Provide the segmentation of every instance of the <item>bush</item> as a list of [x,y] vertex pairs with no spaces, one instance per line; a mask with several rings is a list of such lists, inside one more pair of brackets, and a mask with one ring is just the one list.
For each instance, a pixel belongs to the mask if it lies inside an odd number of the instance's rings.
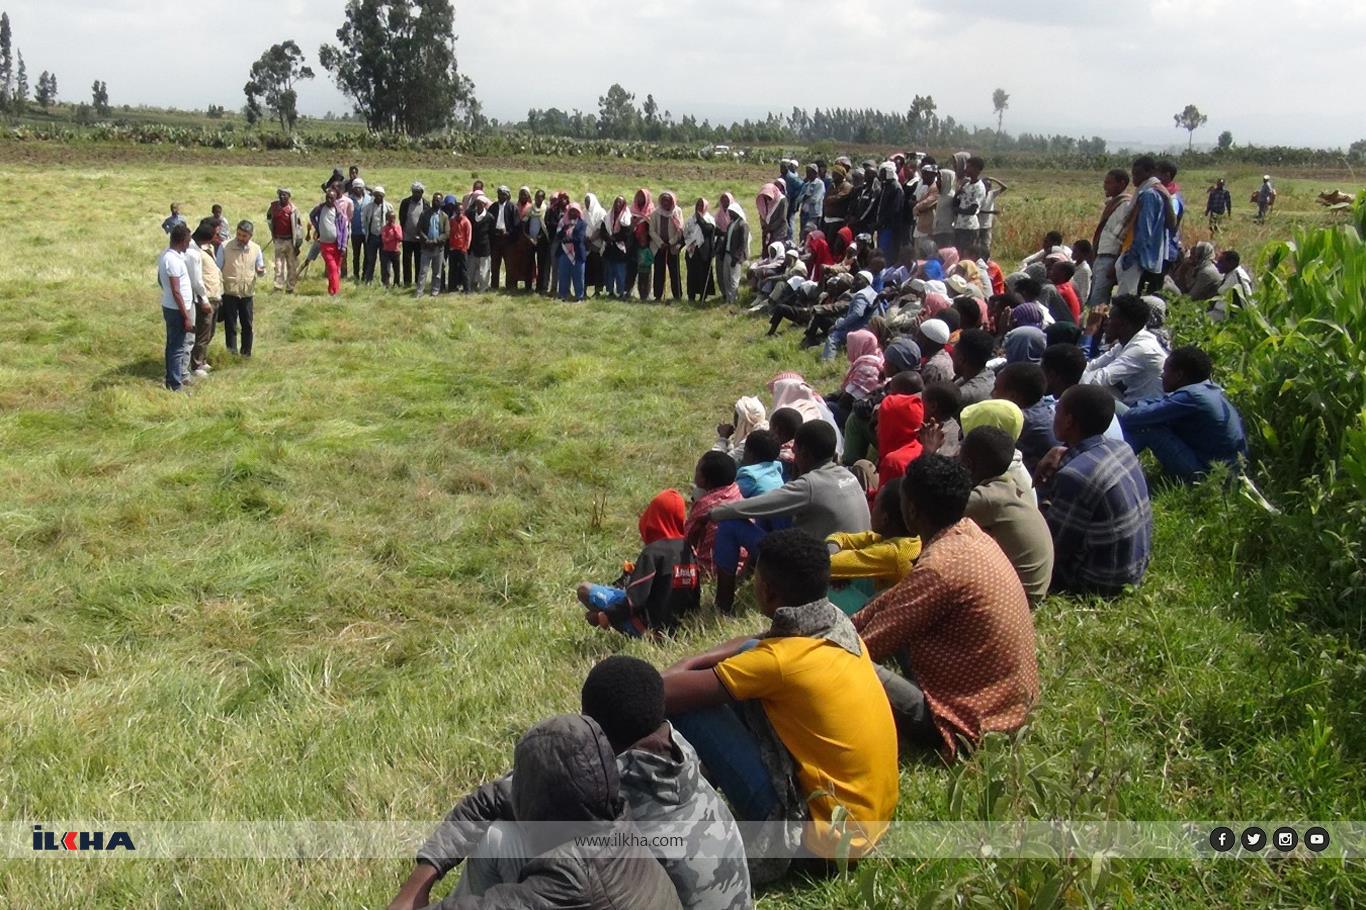
[[[1331,228],[1298,232],[1294,240],[1271,245],[1262,255],[1260,287],[1248,305],[1232,312],[1226,323],[1194,329],[1220,369],[1220,380],[1244,417],[1251,451],[1254,479],[1293,524],[1276,532],[1293,536],[1297,560],[1320,567],[1329,599],[1346,608],[1366,590],[1366,399],[1366,213],[1366,193],[1362,193],[1354,206],[1352,223]],[[1248,540],[1251,546],[1266,546],[1266,541]]]

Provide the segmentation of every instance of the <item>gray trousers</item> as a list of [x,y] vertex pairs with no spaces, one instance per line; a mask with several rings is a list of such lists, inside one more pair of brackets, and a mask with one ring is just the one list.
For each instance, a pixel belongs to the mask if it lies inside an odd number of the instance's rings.
[[430,271],[430,292],[433,297],[441,292],[445,258],[445,251],[442,247],[429,248],[424,245],[420,255],[415,285],[415,296],[422,297],[425,280]]
[[876,672],[890,703],[897,728],[901,749],[905,751],[911,749],[938,748],[942,741],[922,688],[902,674],[880,665],[875,665]]

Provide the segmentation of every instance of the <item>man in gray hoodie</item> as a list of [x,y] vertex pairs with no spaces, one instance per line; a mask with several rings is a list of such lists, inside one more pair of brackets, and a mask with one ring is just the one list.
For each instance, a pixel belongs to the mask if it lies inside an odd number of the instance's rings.
[[803,530],[822,541],[835,532],[853,533],[871,530],[871,517],[865,492],[854,475],[836,462],[837,436],[833,426],[821,419],[804,423],[794,438],[793,447],[797,478],[777,489],[753,498],[725,504],[712,510],[709,517],[718,524],[714,556],[717,580],[716,606],[723,612],[731,613],[742,549],[753,556],[769,531],[788,526]]
[[[629,817],[638,824],[664,827],[671,833],[687,831],[686,860],[672,854],[658,857],[685,910],[747,910],[751,907],[750,880],[743,843],[731,812],[702,774],[694,748],[664,720],[664,685],[658,670],[640,659],[616,655],[599,663],[586,678],[581,695],[584,714],[598,723],[616,755],[616,769]],[[418,852],[415,868],[390,906],[390,910],[426,907],[432,886],[464,859],[467,867],[452,898],[482,895],[504,883],[516,883],[525,873],[528,851],[513,829],[489,825],[515,819],[513,795],[519,764],[511,774],[478,788],[459,803]]]

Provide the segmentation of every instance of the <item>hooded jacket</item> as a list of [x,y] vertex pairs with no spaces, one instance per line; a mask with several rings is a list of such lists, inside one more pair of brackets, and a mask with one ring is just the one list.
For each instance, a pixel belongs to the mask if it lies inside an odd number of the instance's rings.
[[[698,757],[684,738],[667,725],[616,757],[620,794],[626,800],[627,814],[635,821],[664,825],[697,823],[690,835],[688,854],[724,858],[703,860],[660,860],[686,910],[748,910],[752,905],[749,876],[744,847],[732,815],[713,787],[701,777]],[[509,774],[474,791],[457,805],[418,852],[418,860],[432,866],[445,875],[476,848],[489,822],[513,820],[513,775]]]
[[[562,715],[543,722],[530,730],[516,746],[513,778],[497,782],[496,792],[509,799],[512,816],[522,822],[554,821],[568,824],[524,828],[527,845],[538,854],[523,867],[519,882],[494,886],[480,896],[452,895],[439,905],[444,910],[499,910],[528,907],[549,910],[613,910],[624,907],[665,910],[681,908],[674,885],[653,854],[641,846],[580,847],[572,837],[557,844],[545,842],[548,837],[562,838],[581,821],[584,830],[618,843],[638,842],[643,836],[627,818],[616,759],[606,735],[592,719],[579,715]],[[507,812],[506,801],[495,809]]]
[[903,476],[911,463],[920,457],[923,451],[919,436],[924,418],[923,399],[918,395],[890,395],[884,398],[879,410],[878,423],[878,448],[880,459],[878,467],[879,483],[883,484]]

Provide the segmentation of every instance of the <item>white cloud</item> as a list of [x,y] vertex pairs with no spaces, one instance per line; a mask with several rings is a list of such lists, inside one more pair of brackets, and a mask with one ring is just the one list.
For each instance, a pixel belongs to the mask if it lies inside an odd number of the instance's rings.
[[[933,94],[941,111],[968,123],[992,124],[991,91],[999,85],[1012,94],[1007,129],[1104,135],[1113,140],[1180,141],[1170,116],[1192,102],[1210,115],[1207,142],[1227,127],[1239,141],[1343,145],[1366,134],[1366,98],[1356,91],[1355,62],[1366,52],[1366,5],[1353,0],[1055,0],[1046,4],[999,0],[913,5],[857,0],[834,4],[804,0],[646,0],[633,5],[605,0],[456,3],[462,67],[474,80],[490,115],[519,120],[531,106],[592,110],[608,85],[617,80],[641,98],[652,92],[663,109],[717,120],[760,116],[768,110],[841,106],[905,109],[914,94]],[[333,38],[344,8],[340,0],[237,0],[225,5],[160,4],[144,0],[6,0],[16,39],[32,73],[54,70],[66,99],[83,99],[93,78],[108,81],[112,101],[196,107],[217,103],[237,108],[250,63],[271,43],[293,37],[314,62],[318,45]],[[318,79],[300,86],[301,107],[312,114],[349,107],[317,65]]]

